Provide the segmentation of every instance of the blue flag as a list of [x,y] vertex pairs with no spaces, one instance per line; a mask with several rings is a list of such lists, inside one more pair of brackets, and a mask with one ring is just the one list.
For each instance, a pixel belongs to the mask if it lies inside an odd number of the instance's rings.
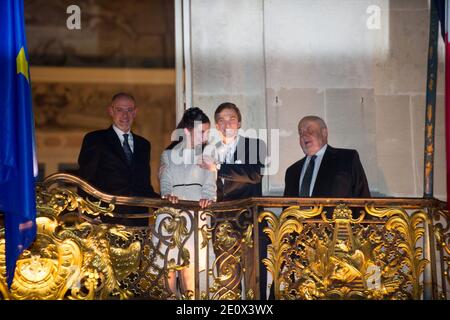
[[36,215],[35,178],[37,174],[37,166],[35,154],[34,131],[34,123],[32,110],[31,89],[25,33],[23,0],[0,0],[0,32],[1,36],[0,47],[0,211],[4,212],[6,249],[6,274],[8,286],[11,286],[14,276],[16,262],[21,252],[29,247],[36,237]]

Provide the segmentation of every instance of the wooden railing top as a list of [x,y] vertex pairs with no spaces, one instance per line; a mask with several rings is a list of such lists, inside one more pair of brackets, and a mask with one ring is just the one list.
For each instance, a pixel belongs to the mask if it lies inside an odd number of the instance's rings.
[[[239,200],[220,202],[214,203],[207,209],[211,211],[227,211],[236,210],[236,208],[243,208],[256,206],[269,207],[284,207],[297,205],[308,206],[320,205],[329,206],[335,206],[339,204],[344,203],[350,207],[363,207],[367,204],[372,204],[376,206],[389,207],[394,207],[398,206],[407,209],[412,209],[428,207],[438,208],[443,210],[447,210],[447,203],[433,198],[397,198],[393,197],[375,198],[299,198],[277,197],[254,197]],[[194,201],[181,201],[177,204],[171,204],[168,200],[161,199],[138,197],[115,196],[102,192],[78,177],[73,175],[61,173],[57,173],[49,176],[42,182],[42,186],[49,188],[52,184],[63,183],[70,183],[75,185],[95,197],[105,202],[126,205],[131,205],[151,207],[161,207],[170,206],[176,208],[181,208],[191,210],[199,210],[198,202]]]

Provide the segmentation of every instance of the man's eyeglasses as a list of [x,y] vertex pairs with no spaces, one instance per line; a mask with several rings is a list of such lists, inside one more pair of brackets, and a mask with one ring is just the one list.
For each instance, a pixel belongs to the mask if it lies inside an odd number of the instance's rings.
[[134,112],[135,110],[135,108],[127,108],[117,107],[113,107],[114,112],[121,113],[121,114],[125,113],[129,113],[130,114]]

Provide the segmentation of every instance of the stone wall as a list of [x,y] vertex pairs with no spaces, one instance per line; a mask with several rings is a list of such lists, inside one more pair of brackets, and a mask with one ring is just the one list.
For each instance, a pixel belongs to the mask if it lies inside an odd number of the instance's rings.
[[[373,194],[381,196],[423,196],[423,150],[429,16],[428,0],[403,1],[399,0],[341,0],[284,0],[214,1],[192,0],[192,37],[194,102],[212,112],[219,102],[233,100],[243,111],[243,127],[281,129],[279,173],[268,177],[264,194],[278,195],[284,190],[284,169],[303,156],[299,146],[296,129],[299,118],[314,113],[324,118],[329,126],[329,144],[336,147],[354,148],[358,150]],[[439,198],[446,199],[445,173],[444,106],[444,51],[440,38],[437,110],[434,194]],[[368,28],[368,22],[373,16],[373,6],[379,9],[379,28]]]
[[[173,68],[175,64],[174,23],[174,6],[173,1],[161,0],[59,0],[55,1],[37,0],[24,0],[27,37],[27,43],[32,65],[92,67],[128,67],[151,68]],[[66,12],[69,5],[77,5],[80,9],[80,29],[68,30],[66,23],[70,15]]]
[[[164,0],[75,0],[46,1],[42,0],[24,0],[28,51],[30,59],[33,101],[36,129],[37,152],[41,178],[56,172],[77,172],[77,160],[83,137],[87,132],[108,127],[111,122],[106,110],[113,94],[126,90],[135,96],[139,109],[133,130],[152,142],[151,166],[152,170],[152,183],[158,189],[158,172],[160,155],[170,141],[170,135],[175,125],[175,87],[174,2]],[[66,9],[71,5],[77,5],[80,9],[81,29],[68,30],[66,21],[69,16]]]

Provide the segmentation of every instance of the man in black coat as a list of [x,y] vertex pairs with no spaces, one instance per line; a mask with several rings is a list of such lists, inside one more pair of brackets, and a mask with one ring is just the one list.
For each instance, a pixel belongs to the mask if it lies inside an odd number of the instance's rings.
[[[108,112],[112,119],[113,124],[107,129],[88,133],[84,138],[78,160],[79,168],[79,176],[103,192],[114,195],[123,196],[160,197],[155,192],[151,184],[150,156],[151,146],[148,140],[131,132],[132,124],[137,112],[134,96],[126,93],[118,93],[113,98],[111,104],[108,108]],[[148,226],[148,219],[126,219],[103,217],[102,222],[118,223],[135,226]],[[141,207],[117,206],[115,213],[147,213],[148,209]]]
[[[262,196],[262,182],[264,166],[267,151],[266,144],[261,140],[242,136],[238,133],[241,126],[242,117],[240,111],[236,105],[229,102],[225,102],[218,106],[214,116],[217,130],[219,131],[222,139],[216,146],[218,158],[217,170],[217,197],[218,201],[228,201]],[[260,231],[265,224],[260,227],[259,237],[260,261],[267,256],[267,246],[268,240],[266,235]],[[260,267],[260,291],[261,299],[265,299],[267,284],[265,268],[261,262]],[[216,220],[229,216],[229,212],[224,214],[216,213]],[[235,284],[231,283],[226,285],[233,289]],[[224,253],[215,251],[217,256]]]
[[328,131],[325,122],[320,118],[316,116],[308,116],[301,119],[298,125],[299,141],[302,149],[306,156],[289,167],[286,171],[284,196],[291,197],[317,197],[350,198],[366,198],[370,197],[370,193],[366,176],[357,151],[350,149],[342,149],[334,148],[328,145]]
[[215,110],[215,116],[216,128],[220,133],[222,137],[222,141],[218,143],[217,147],[219,159],[218,171],[217,190],[218,201],[225,201],[262,196],[262,181],[265,157],[266,157],[266,145],[262,140],[250,138],[239,135],[239,130],[241,126],[242,117],[239,109],[232,103],[227,102],[222,104]]
[[[299,141],[301,148],[306,156],[293,164],[286,170],[285,177],[285,184],[284,197],[316,197],[339,198],[366,198],[370,197],[370,193],[366,176],[357,151],[350,149],[342,149],[334,148],[328,145],[328,130],[324,120],[316,116],[306,116],[300,120],[298,125]],[[270,296],[270,299],[274,299],[274,289],[272,284]]]

